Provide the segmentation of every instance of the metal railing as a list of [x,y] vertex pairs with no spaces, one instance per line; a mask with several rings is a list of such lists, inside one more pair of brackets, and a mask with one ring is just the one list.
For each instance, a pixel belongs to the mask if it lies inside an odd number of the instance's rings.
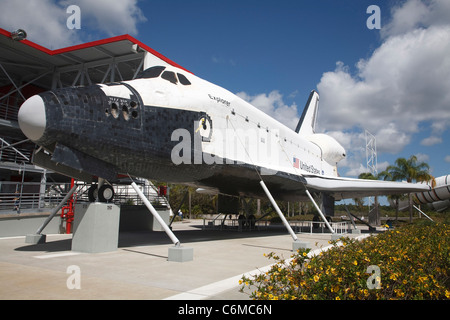
[[[290,221],[289,223],[295,232],[300,233],[311,233],[309,234],[318,233],[330,233],[330,232],[326,225],[324,221]],[[350,226],[348,221],[344,221],[340,222],[329,222],[329,223],[336,234],[344,234],[348,232]]]
[[[0,181],[0,213],[42,211],[49,211],[60,203],[71,188],[69,183],[62,183],[16,182],[10,182]],[[142,201],[139,197],[129,185],[114,185],[115,196],[113,202],[115,204],[143,205]],[[153,187],[141,185],[143,192],[152,204],[157,205],[162,205],[168,207],[168,203],[165,197],[159,195]],[[88,202],[88,191],[90,184],[79,183],[79,187],[75,195],[77,202]]]
[[12,145],[2,138],[0,138],[0,162],[7,162],[14,163],[20,165],[25,164],[31,164],[30,158],[32,157],[33,149],[28,148],[24,148],[20,146],[16,146]]
[[0,118],[3,119],[13,121],[17,121],[18,115],[18,111],[21,105],[25,100],[23,98],[19,98],[13,95],[7,95],[7,96],[2,99],[4,100],[0,100]]
[[[267,229],[271,223],[267,220],[252,221],[237,219],[217,219],[219,218],[209,219],[203,218],[203,230],[211,229],[220,230],[254,230]],[[330,233],[330,232],[325,223],[320,221],[289,221],[289,224],[295,233],[308,233],[312,234],[323,233]],[[347,234],[350,228],[350,223],[347,221],[340,222],[329,222],[336,234]],[[275,224],[279,226],[279,223]]]
[[249,220],[235,219],[228,219],[230,218],[222,219],[209,219],[203,218],[203,225],[202,229],[205,230],[209,229],[218,230],[236,230],[240,231],[247,230],[256,230],[267,229],[268,225],[270,225],[270,222],[266,220],[253,221]]

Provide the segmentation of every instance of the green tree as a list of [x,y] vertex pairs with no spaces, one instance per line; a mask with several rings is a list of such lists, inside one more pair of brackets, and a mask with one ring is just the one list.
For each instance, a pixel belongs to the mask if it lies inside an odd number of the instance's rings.
[[[428,181],[433,178],[429,172],[429,165],[424,162],[418,162],[416,155],[412,155],[409,159],[399,158],[395,161],[395,165],[391,165],[386,168],[386,172],[383,172],[384,177],[394,181],[400,181],[405,180],[410,183],[415,182],[419,182]],[[412,222],[413,208],[412,194],[410,192],[409,197],[409,202],[410,222]]]

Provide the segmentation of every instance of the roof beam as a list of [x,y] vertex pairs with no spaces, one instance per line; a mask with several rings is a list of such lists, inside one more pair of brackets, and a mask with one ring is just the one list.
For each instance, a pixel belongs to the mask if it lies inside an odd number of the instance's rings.
[[[140,52],[138,53],[133,53],[116,57],[100,59],[95,61],[85,62],[84,65],[87,68],[91,68],[96,67],[102,65],[108,65],[112,63],[116,63],[116,64],[121,62],[133,60],[137,60],[142,58],[145,56],[145,52]],[[79,65],[70,65],[72,66],[61,67],[57,70],[63,73],[65,72],[76,71],[80,70],[79,69]]]

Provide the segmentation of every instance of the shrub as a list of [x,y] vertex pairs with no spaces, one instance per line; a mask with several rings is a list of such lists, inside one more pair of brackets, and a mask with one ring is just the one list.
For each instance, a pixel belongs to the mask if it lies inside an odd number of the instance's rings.
[[[327,251],[310,258],[308,254],[310,250],[300,249],[287,261],[273,253],[267,256],[276,262],[267,273],[251,277],[241,277],[241,292],[247,286],[254,290],[249,297],[260,300],[271,299],[314,299],[325,300],[356,299],[450,299],[450,282],[449,277],[450,255],[450,226],[445,224],[435,224],[433,225],[410,225],[361,240],[345,238],[332,242],[333,247]],[[379,273],[370,274],[371,268]]]

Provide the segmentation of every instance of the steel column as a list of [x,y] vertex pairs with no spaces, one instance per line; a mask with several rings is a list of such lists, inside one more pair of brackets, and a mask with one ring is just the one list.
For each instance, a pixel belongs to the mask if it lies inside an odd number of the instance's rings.
[[273,197],[272,196],[270,192],[266,186],[263,180],[261,180],[260,183],[267,196],[272,204],[283,223],[285,227],[286,227],[294,241],[296,241],[299,239],[298,238],[295,233],[290,226],[288,222],[282,213]]

